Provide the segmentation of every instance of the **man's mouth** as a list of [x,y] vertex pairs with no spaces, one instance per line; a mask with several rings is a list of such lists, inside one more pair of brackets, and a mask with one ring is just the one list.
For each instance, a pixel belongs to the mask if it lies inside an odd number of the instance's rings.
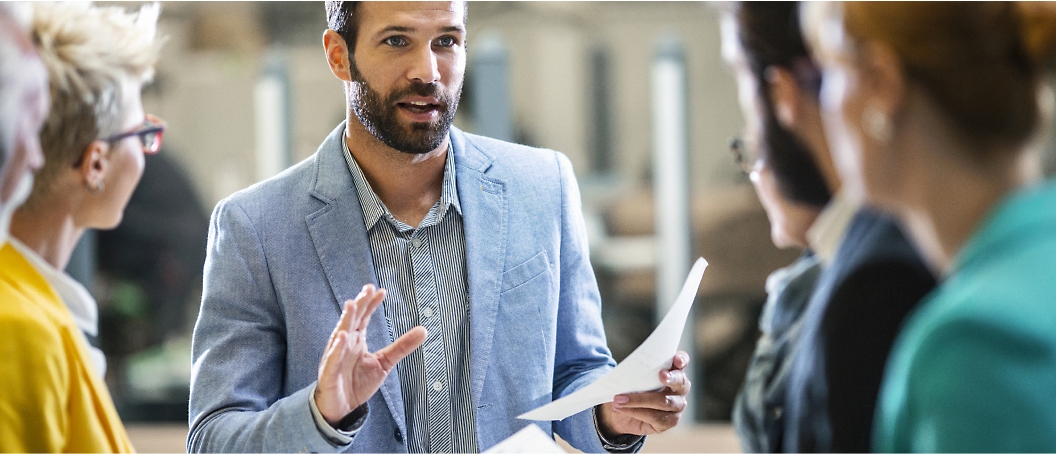
[[405,109],[416,114],[424,114],[439,110],[440,106],[441,105],[432,103],[420,101],[411,101],[407,102],[403,102],[396,104],[401,108]]

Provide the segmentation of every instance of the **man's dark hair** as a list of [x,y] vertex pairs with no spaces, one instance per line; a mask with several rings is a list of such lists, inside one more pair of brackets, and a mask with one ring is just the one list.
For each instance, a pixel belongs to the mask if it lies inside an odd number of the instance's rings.
[[325,4],[328,28],[338,33],[345,41],[351,55],[355,46],[358,29],[358,21],[355,15],[359,2],[357,1],[333,1],[327,0]]
[[[360,1],[339,1],[327,0],[325,4],[328,28],[338,33],[345,40],[350,55],[354,52],[358,30],[358,19],[355,15]],[[468,14],[468,1],[463,1],[464,11],[463,20],[465,21]]]
[[759,83],[758,88],[763,106],[763,142],[759,150],[761,158],[766,159],[773,170],[781,192],[791,200],[820,207],[826,205],[831,198],[831,192],[807,146],[777,120],[765,74],[768,67],[780,66],[791,72],[804,92],[816,97],[820,87],[820,76],[816,66],[812,63],[800,32],[799,17],[799,2],[757,2],[747,1],[735,3],[732,12],[737,24],[738,36],[750,68]]

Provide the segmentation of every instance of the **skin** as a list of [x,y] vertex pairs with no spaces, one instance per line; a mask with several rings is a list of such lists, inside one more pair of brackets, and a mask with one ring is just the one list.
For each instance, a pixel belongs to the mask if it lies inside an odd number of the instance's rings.
[[[359,28],[354,58],[361,74],[372,88],[384,94],[407,86],[413,81],[436,84],[447,93],[456,93],[462,85],[466,62],[463,10],[460,3],[432,2],[394,2],[378,3],[366,2],[359,5]],[[444,168],[449,139],[445,138],[435,150],[424,154],[411,155],[389,147],[364,128],[349,107],[346,138],[349,148],[373,189],[397,219],[413,226],[417,226],[441,196]],[[327,30],[322,37],[328,62],[334,75],[346,85],[346,91],[353,89],[347,45],[335,31]],[[423,114],[403,108],[397,108],[399,120],[409,132],[411,123],[433,120],[439,115],[434,111]],[[392,30],[394,26],[405,27],[404,31]]]
[[18,99],[19,109],[12,128],[12,142],[8,148],[9,152],[0,171],[0,206],[5,207],[10,203],[17,203],[21,201],[12,200],[20,184],[43,166],[44,158],[39,141],[39,133],[47,114],[50,101],[47,83],[47,72],[28,38],[18,30],[22,29],[6,15],[0,13],[0,39],[12,40],[23,52],[21,60],[18,64],[20,71],[14,76],[18,79],[12,81],[11,95]]
[[[83,152],[80,165],[67,167],[51,184],[36,187],[42,193],[33,195],[38,201],[15,212],[11,227],[12,235],[24,243],[57,269],[65,269],[73,250],[86,228],[111,229],[119,224],[123,216],[123,211],[142,175],[144,164],[143,145],[138,137],[133,136],[113,143],[97,140],[90,143]],[[145,117],[140,99],[138,85],[129,81],[126,91],[129,95],[125,105],[120,131],[132,131],[141,126]]]
[[[723,59],[732,72],[738,87],[738,98],[745,123],[744,138],[746,148],[756,156],[763,139],[764,100],[759,94],[759,85],[765,83],[770,92],[772,107],[781,126],[789,130],[806,145],[830,188],[839,191],[841,183],[827,145],[817,102],[799,87],[790,70],[772,65],[764,73],[765,80],[760,80],[750,68],[745,51],[740,41],[737,21],[732,15],[724,14],[721,21],[722,47]],[[790,200],[780,192],[775,174],[766,159],[757,159],[749,176],[771,224],[771,237],[775,246],[782,248],[808,246],[807,232],[822,211],[817,207]]]
[[[895,214],[901,222],[933,271],[941,275],[949,274],[955,256],[993,207],[1005,196],[1035,179],[1036,175],[1021,170],[1025,150],[1000,146],[987,149],[964,138],[923,90],[906,77],[901,62],[890,46],[879,42],[853,43],[843,29],[841,17],[831,12],[819,25],[818,34],[823,37],[819,52],[824,79],[821,96],[822,113],[829,139],[836,153],[837,169],[850,188],[868,203]],[[862,119],[866,108],[878,111],[888,119],[890,135],[878,138],[864,130]]]
[[[363,2],[357,11],[359,28],[353,57],[364,80],[372,89],[383,95],[406,88],[414,82],[433,83],[447,94],[458,94],[464,77],[466,61],[464,19],[464,5],[459,2]],[[366,348],[365,329],[370,316],[383,301],[386,290],[367,285],[357,299],[346,301],[341,319],[335,328],[320,365],[318,383],[314,398],[323,417],[333,425],[375,394],[394,365],[424,342],[426,331],[420,326],[409,331],[387,347],[371,354]],[[346,142],[371,186],[397,220],[417,226],[441,196],[444,168],[449,141],[446,137],[436,149],[423,154],[410,154],[391,148],[367,130],[348,105]],[[599,425],[605,435],[632,434],[644,435],[662,432],[677,424],[685,407],[690,384],[683,370],[690,360],[685,352],[679,352],[673,359],[672,369],[659,374],[666,387],[659,391],[615,396],[614,402],[598,406]],[[335,31],[327,30],[322,38],[326,57],[332,73],[345,84],[346,93],[355,88],[346,43]],[[411,124],[436,121],[437,111],[425,112],[397,105],[397,117],[405,131],[411,131]],[[434,100],[410,97],[396,103]]]

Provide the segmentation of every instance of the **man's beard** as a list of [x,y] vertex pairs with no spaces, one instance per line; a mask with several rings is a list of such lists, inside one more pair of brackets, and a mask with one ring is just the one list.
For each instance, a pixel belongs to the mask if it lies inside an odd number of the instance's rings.
[[[367,131],[389,147],[408,154],[425,154],[438,148],[447,136],[457,108],[462,89],[461,84],[455,96],[450,96],[440,90],[437,84],[412,81],[410,86],[402,89],[395,89],[385,97],[368,85],[351,56],[349,56],[352,84],[348,100],[352,111]],[[433,97],[437,99],[439,118],[432,122],[412,122],[407,129],[398,121],[397,101],[411,95]]]

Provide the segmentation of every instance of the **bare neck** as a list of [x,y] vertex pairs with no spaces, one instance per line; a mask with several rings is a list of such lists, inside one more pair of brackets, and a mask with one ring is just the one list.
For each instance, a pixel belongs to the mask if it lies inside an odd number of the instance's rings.
[[352,115],[347,123],[345,139],[349,149],[373,190],[396,219],[411,226],[417,227],[442,195],[442,189],[449,139],[445,139],[437,149],[424,154],[410,154],[398,151],[386,145],[371,134]]
[[19,240],[58,270],[65,270],[75,247],[86,228],[75,224],[73,210],[67,209],[73,205],[61,197],[51,197],[55,200],[43,200],[34,207],[24,207],[15,212],[11,224],[11,235]]
[[955,258],[995,206],[1007,195],[1030,182],[1034,178],[1023,172],[1018,153],[1014,150],[992,150],[989,156],[1002,156],[982,162],[963,158],[979,152],[962,142],[958,142],[931,131],[927,135],[925,148],[916,148],[919,158],[905,167],[912,169],[905,181],[902,198],[906,201],[899,214],[908,230],[933,270],[939,274],[949,274]]

